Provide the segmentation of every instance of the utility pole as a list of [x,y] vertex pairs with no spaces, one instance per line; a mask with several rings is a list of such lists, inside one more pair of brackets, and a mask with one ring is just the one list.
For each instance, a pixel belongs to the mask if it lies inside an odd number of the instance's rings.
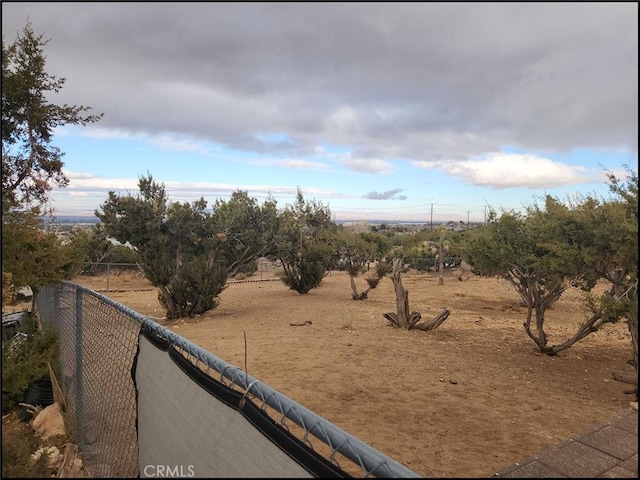
[[467,227],[468,229],[470,224],[469,220],[469,217],[470,211],[467,211],[468,217],[467,223]]
[[431,205],[431,210],[430,227],[430,231],[433,231],[433,202]]

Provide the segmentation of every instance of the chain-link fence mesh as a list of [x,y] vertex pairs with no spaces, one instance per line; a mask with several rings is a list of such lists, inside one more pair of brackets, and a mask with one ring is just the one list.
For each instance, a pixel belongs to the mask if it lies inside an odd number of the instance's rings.
[[136,429],[136,414],[135,391],[132,374],[141,323],[124,307],[82,287],[64,283],[60,288],[44,288],[38,293],[36,302],[37,312],[42,322],[54,326],[60,335],[61,384],[74,426],[75,441],[82,453],[86,471],[93,477],[134,477],[138,475],[138,451]]
[[[430,271],[437,272],[440,266],[439,259],[436,257],[407,257],[405,260],[406,266],[422,271]],[[452,269],[460,267],[462,262],[462,257],[443,257],[443,269]]]
[[138,273],[143,277],[143,272],[138,263],[119,263],[109,262],[105,263],[101,262],[85,262],[82,266],[82,275],[118,275],[122,272],[127,272]]
[[87,474],[93,477],[135,477],[139,475],[136,392],[133,376],[138,346],[138,337],[143,327],[167,341],[195,366],[217,381],[243,392],[246,399],[254,402],[283,428],[295,435],[305,444],[354,476],[393,478],[417,478],[417,474],[251,376],[146,317],[98,293],[76,284],[64,282],[59,286],[40,289],[36,297],[36,312],[43,324],[54,326],[60,335],[61,385],[73,420],[76,442],[82,455]]

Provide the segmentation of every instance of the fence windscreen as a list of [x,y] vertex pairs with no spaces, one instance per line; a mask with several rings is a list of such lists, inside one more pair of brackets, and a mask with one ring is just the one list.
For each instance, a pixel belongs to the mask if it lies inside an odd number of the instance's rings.
[[412,471],[253,377],[146,317],[98,293],[76,284],[64,282],[59,286],[40,289],[36,297],[36,312],[43,324],[54,326],[60,335],[61,384],[74,425],[75,437],[88,475],[94,477],[299,477],[420,477]]

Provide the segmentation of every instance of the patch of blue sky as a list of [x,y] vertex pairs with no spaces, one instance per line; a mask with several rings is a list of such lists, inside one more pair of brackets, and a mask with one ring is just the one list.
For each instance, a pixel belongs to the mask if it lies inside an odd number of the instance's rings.
[[344,145],[337,145],[323,142],[319,142],[317,146],[319,151],[324,152],[328,154],[344,154],[349,153],[352,149],[351,147]]
[[291,136],[285,133],[279,132],[272,132],[268,133],[258,133],[253,136],[259,141],[268,144],[279,145],[284,144],[295,145],[296,143]]
[[[234,170],[238,170],[234,176],[239,177],[246,166],[236,161],[236,156],[233,151],[205,142],[186,142],[162,137],[132,136],[90,136],[71,133],[55,137],[56,144],[65,154],[63,159],[66,170],[81,173],[90,173],[96,176],[108,178],[137,178],[150,172],[159,181],[195,182],[202,181],[233,181]],[[222,172],[227,179],[220,178]]]

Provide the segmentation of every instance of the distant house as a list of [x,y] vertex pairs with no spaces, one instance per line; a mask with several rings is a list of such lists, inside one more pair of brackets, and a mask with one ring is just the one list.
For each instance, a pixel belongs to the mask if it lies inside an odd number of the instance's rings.
[[446,229],[448,230],[457,231],[463,231],[467,229],[468,227],[466,223],[462,221],[456,222],[452,221],[448,221],[446,225]]

